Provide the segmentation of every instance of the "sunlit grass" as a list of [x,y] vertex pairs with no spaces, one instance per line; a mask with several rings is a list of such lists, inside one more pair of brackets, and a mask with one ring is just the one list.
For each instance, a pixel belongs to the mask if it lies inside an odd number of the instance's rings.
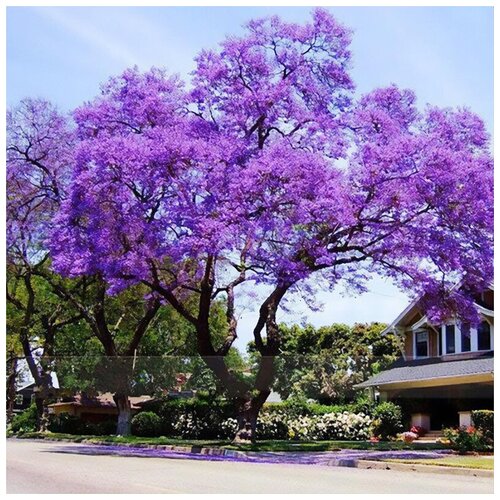
[[433,459],[409,460],[411,459],[389,459],[388,462],[394,462],[412,464],[433,465],[449,467],[455,467],[481,469],[493,470],[494,466],[494,461],[492,457],[476,456],[448,456],[443,458]]

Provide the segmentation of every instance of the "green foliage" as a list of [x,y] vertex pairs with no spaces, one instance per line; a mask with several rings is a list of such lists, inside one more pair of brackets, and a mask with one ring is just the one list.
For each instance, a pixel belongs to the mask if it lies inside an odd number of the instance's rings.
[[105,436],[110,435],[115,433],[117,424],[115,419],[110,419],[97,423],[87,422],[83,421],[78,417],[65,413],[57,415],[51,415],[49,422],[48,429],[50,432],[70,434],[73,435],[82,435]]
[[454,449],[460,454],[465,454],[468,452],[481,451],[485,451],[490,449],[482,432],[472,426],[468,427],[463,426],[459,428],[452,428],[444,429],[444,436],[449,440],[452,447]]
[[[223,392],[214,376],[199,356],[196,349],[196,335],[194,327],[175,311],[172,307],[164,305],[160,309],[144,335],[134,356],[106,357],[102,346],[83,321],[67,327],[65,334],[57,337],[55,346],[56,368],[61,386],[71,393],[75,391],[84,391],[88,393],[121,391],[133,395],[149,394],[159,396],[166,390],[172,389],[176,384],[176,374],[188,372],[191,376],[183,389],[193,389],[209,391],[212,395]],[[131,338],[136,320],[143,314],[145,287],[135,286],[115,296],[106,297],[106,307],[108,326],[113,335],[119,352],[123,352]],[[214,305],[210,318],[210,327],[215,346],[225,338],[227,331],[227,325],[222,302]],[[229,368],[240,373],[246,366],[237,349],[231,349],[226,358]]]
[[159,416],[153,412],[142,412],[138,414],[133,417],[131,422],[132,430],[132,434],[138,436],[144,437],[148,437],[159,436],[161,432],[161,420]]
[[37,411],[36,406],[37,405],[33,404],[22,412],[14,417],[10,425],[10,430],[15,433],[35,432],[36,428],[37,416]]
[[480,431],[481,431],[484,437],[489,443],[493,443],[494,439],[494,410],[473,410],[472,413],[472,421],[475,427]]
[[[274,388],[283,399],[293,398],[306,400],[313,399],[323,404],[343,404],[353,402],[358,396],[354,386],[391,364],[400,354],[397,338],[392,333],[383,337],[379,335],[386,325],[379,323],[357,324],[351,327],[343,324],[336,324],[326,327],[316,328],[310,325],[302,327],[296,325],[288,326],[281,323],[280,332],[282,337],[281,354],[276,360],[277,374]],[[250,342],[248,350],[255,365],[258,358],[254,345]]]
[[374,409],[373,414],[374,419],[373,426],[373,434],[384,440],[394,437],[403,430],[402,419],[402,412],[400,407],[393,403],[389,402],[382,402]]

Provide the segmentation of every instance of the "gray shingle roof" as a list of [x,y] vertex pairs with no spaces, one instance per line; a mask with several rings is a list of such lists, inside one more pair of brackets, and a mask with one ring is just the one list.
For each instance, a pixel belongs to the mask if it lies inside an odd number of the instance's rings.
[[356,386],[358,388],[363,388],[401,382],[419,381],[439,378],[444,377],[452,377],[479,374],[493,373],[494,369],[494,360],[492,351],[485,353],[469,354],[469,357],[448,357],[432,358],[421,360],[406,361],[399,360],[393,364],[392,368],[384,371],[370,378],[366,381]]

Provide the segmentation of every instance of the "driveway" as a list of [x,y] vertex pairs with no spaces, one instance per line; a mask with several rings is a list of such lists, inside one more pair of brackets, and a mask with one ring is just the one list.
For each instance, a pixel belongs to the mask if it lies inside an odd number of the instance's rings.
[[493,493],[493,479],[477,477],[378,470],[366,470],[328,466],[319,464],[262,463],[257,461],[246,462],[227,460],[198,460],[161,457],[157,455],[133,456],[135,452],[144,450],[129,450],[129,457],[117,452],[114,447],[92,447],[71,443],[62,443],[8,439],[7,444],[7,493],[14,493]]

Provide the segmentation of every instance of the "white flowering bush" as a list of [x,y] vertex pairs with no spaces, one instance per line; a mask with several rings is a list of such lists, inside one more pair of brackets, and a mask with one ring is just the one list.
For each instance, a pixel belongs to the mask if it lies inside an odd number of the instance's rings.
[[260,413],[257,422],[257,428],[256,430],[258,439],[288,439],[288,418],[285,411],[264,412],[266,411]]
[[[341,413],[329,413],[322,415],[305,415],[289,416],[283,411],[274,411],[270,412],[262,411],[259,416],[257,422],[257,439],[264,439],[320,440],[368,440],[371,436],[372,419],[367,415],[360,413],[345,412]],[[219,437],[230,438],[237,432],[237,419],[230,418],[221,423]]]
[[342,413],[328,413],[317,417],[314,431],[315,439],[358,440],[363,440],[368,439],[371,435],[371,428],[372,420],[369,416],[362,413],[357,414],[346,411]]
[[233,418],[228,418],[220,423],[218,437],[223,439],[226,438],[233,438],[238,430],[238,421]]
[[316,426],[317,428],[317,421],[320,417],[300,415],[288,421],[288,438],[296,440],[313,440],[317,439]]
[[186,438],[197,438],[201,436],[208,431],[210,426],[209,422],[203,419],[196,419],[193,415],[188,413],[189,414],[179,414],[177,421],[173,425],[174,434],[181,437]]

